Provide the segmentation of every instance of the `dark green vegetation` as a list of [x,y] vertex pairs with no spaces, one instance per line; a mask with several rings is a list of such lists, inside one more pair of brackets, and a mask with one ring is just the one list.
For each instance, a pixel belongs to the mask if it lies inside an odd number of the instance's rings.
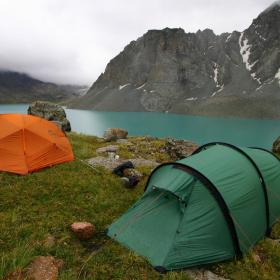
[[[68,280],[75,279],[177,279],[188,279],[184,272],[173,272],[163,276],[155,272],[145,260],[104,236],[101,232],[137,200],[142,193],[145,185],[145,179],[133,190],[125,189],[120,183],[118,178],[100,168],[95,170],[82,163],[79,159],[85,159],[96,155],[96,148],[104,146],[104,142],[97,137],[83,136],[71,133],[69,136],[72,143],[76,158],[75,162],[55,166],[27,176],[19,176],[0,173],[0,279],[18,267],[23,268],[37,255],[51,255],[64,260],[65,264],[60,274],[60,279]],[[269,240],[265,240],[259,243],[243,260],[229,262],[211,267],[211,269],[231,279],[254,279],[271,280],[280,279],[280,247]],[[91,240],[87,242],[80,242],[70,232],[69,227],[72,222],[85,220],[95,224],[99,233]],[[139,155],[163,161],[169,160],[168,155],[163,155],[155,151],[164,145],[164,141],[154,140],[155,153],[151,154],[146,145],[142,144],[136,145]],[[47,249],[43,244],[47,234],[53,235],[57,241],[55,246]],[[273,238],[280,238],[280,223],[273,227]],[[123,157],[130,157],[131,155],[123,145],[119,153]],[[150,172],[150,168],[144,168],[140,170],[147,176]],[[136,143],[140,142],[139,138],[131,138],[131,142]],[[92,249],[101,246],[100,250],[93,253]]]

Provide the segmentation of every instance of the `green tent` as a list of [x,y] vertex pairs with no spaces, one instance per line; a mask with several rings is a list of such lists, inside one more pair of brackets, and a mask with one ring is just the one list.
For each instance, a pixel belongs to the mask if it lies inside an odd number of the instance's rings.
[[200,147],[190,156],[182,160],[172,163],[162,164],[153,171],[148,181],[143,196],[121,217],[108,228],[108,235],[147,259],[160,272],[217,262],[242,256],[258,241],[269,234],[272,226],[280,215],[280,166],[278,158],[268,151],[258,148],[240,148],[224,143],[210,143]]

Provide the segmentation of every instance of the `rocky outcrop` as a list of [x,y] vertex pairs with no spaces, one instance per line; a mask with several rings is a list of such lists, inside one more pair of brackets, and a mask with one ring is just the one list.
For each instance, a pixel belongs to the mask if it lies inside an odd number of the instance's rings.
[[170,138],[166,140],[166,142],[165,146],[161,149],[161,152],[166,153],[170,156],[171,159],[176,160],[182,159],[188,156],[198,148],[198,145],[188,141],[172,139],[173,138]]
[[187,33],[181,28],[173,29],[151,30],[125,47],[121,53],[110,61],[105,70],[94,83],[86,95],[72,103],[73,107],[92,108],[98,110],[123,111],[155,111],[210,115],[232,115],[250,117],[280,117],[280,54],[279,50],[280,40],[280,4],[275,4],[259,15],[247,29],[242,32],[237,31],[215,35],[212,30],[208,29],[194,33]]
[[280,137],[278,137],[274,142],[272,147],[272,151],[275,153],[279,153],[280,155]]
[[106,140],[104,141],[114,141],[120,139],[126,139],[128,132],[126,130],[119,128],[109,128],[104,132],[104,136],[102,137]]
[[67,132],[71,131],[71,126],[69,121],[66,117],[66,114],[64,109],[59,105],[52,103],[44,101],[35,101],[29,106],[28,110],[28,114],[31,115],[37,116],[53,122],[60,127],[63,131],[67,131]]

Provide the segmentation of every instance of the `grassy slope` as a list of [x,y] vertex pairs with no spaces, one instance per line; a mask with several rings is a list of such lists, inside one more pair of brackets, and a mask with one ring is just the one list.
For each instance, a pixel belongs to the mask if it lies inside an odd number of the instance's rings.
[[[124,212],[142,193],[144,187],[145,179],[133,190],[124,189],[116,177],[101,169],[94,171],[77,159],[73,162],[55,166],[27,176],[19,176],[0,173],[0,279],[18,267],[25,267],[36,255],[51,255],[64,260],[65,264],[60,274],[60,279],[164,279],[188,279],[184,272],[173,272],[163,276],[155,272],[143,258],[137,256],[133,253],[99,233],[91,241],[82,243],[75,238],[69,230],[69,226],[72,222],[84,220],[94,223],[98,230],[102,231],[114,220]],[[259,243],[243,260],[228,262],[211,268],[221,274],[236,280],[245,279],[280,279],[280,248],[266,240]],[[95,149],[105,145],[98,138],[73,134],[69,135],[77,158],[83,159],[95,156]],[[143,155],[162,160],[168,160],[168,156],[155,153],[151,154],[143,144],[140,148]],[[47,234],[52,234],[57,240],[55,247],[47,249],[42,243]],[[102,249],[91,255],[90,247],[105,243]],[[273,236],[280,238],[280,224],[274,227]],[[124,157],[132,156],[123,148],[119,154]],[[159,148],[164,143],[156,140],[153,144],[155,148]],[[150,171],[147,167],[140,170],[147,176]],[[257,252],[260,257],[260,262],[253,257]]]

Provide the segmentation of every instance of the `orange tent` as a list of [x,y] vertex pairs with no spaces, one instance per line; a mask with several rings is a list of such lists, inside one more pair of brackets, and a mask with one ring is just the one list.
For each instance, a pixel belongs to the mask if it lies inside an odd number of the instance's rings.
[[74,158],[71,146],[65,134],[53,123],[44,119],[30,115],[18,114],[0,114],[0,170],[24,175],[30,172],[49,166],[65,162],[72,161]]

